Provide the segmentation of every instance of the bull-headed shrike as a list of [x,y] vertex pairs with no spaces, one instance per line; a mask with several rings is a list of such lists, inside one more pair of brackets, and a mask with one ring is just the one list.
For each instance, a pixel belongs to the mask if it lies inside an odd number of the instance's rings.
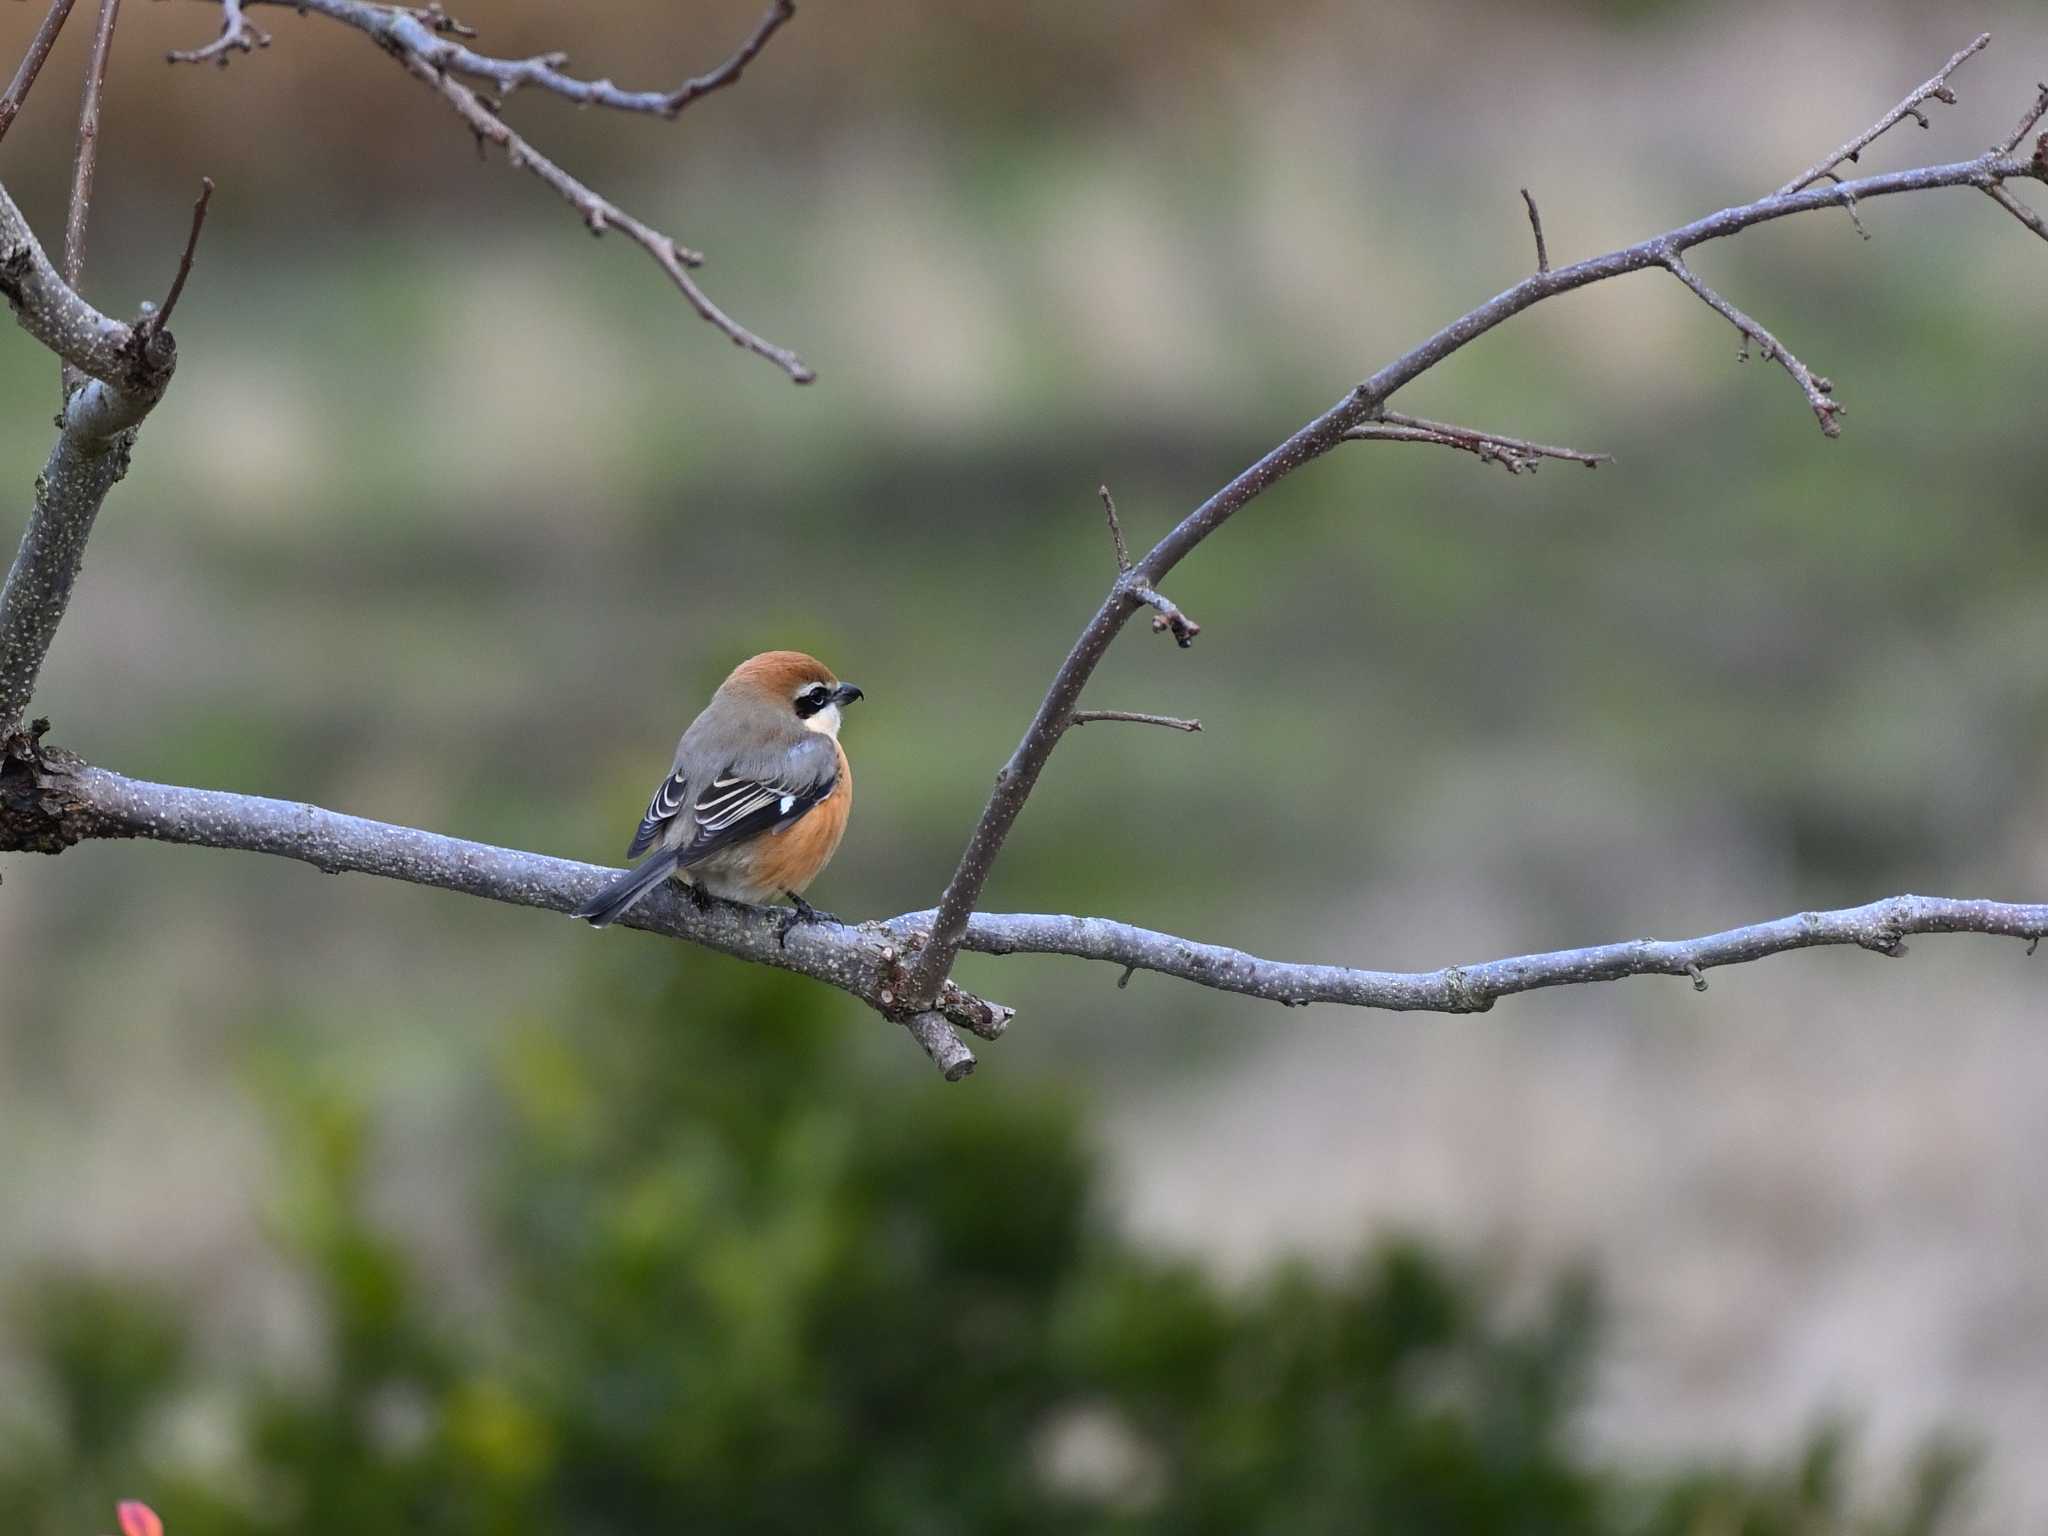
[[801,894],[830,861],[843,835],[852,803],[852,774],[838,735],[843,707],[862,697],[862,689],[840,681],[820,661],[799,651],[770,651],[752,657],[734,669],[678,742],[671,772],[655,793],[626,855],[630,859],[653,847],[653,855],[580,906],[573,914],[600,928],[613,922],[671,876],[701,892],[755,905],[789,898],[802,918],[814,915]]

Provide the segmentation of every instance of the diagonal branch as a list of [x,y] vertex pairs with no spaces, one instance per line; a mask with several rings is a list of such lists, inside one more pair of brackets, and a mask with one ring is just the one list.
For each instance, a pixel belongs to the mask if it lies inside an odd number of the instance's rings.
[[[74,290],[81,285],[85,252],[85,242],[96,170],[102,94],[120,0],[101,0],[98,21],[85,73],[77,135],[74,175],[68,207],[62,263],[64,282]],[[60,393],[68,399],[80,377],[69,361],[60,365]]]
[[[1683,251],[1788,216],[1880,197],[1957,187],[1984,190],[2006,179],[2048,180],[2041,164],[2015,161],[2003,147],[1966,161],[1878,175],[1829,186],[1792,190],[1723,210],[1635,245],[1530,276],[1449,324],[1364,381],[1239,474],[1192,511],[1126,574],[1120,575],[1063,660],[1016,749],[1006,763],[934,911],[931,935],[910,977],[913,1002],[931,998],[943,983],[1004,844],[1067,725],[1092,674],[1125,625],[1178,562],[1270,487],[1347,440],[1347,433],[1375,418],[1399,390],[1491,330],[1541,301],[1597,282],[1658,266],[1684,274]],[[1744,331],[1769,344],[1805,390],[1825,433],[1839,432],[1831,393],[1747,316],[1700,292]],[[1973,43],[1948,68],[1981,47]],[[1813,172],[1817,176],[1838,161],[1830,159]],[[1853,140],[1843,153],[1861,149]]]
[[1534,239],[1539,274],[1550,271],[1549,259],[1540,212],[1530,191],[1525,187],[1520,190],[1520,194],[1526,205]]
[[[1991,35],[1986,31],[1954,54],[1940,69],[1870,127],[1848,141],[1779,189],[1775,195],[1783,197],[1802,190],[1815,181],[1827,176],[1843,163],[1856,163],[1865,147],[1910,115],[1924,130],[1930,125],[1926,116],[1918,110],[1921,104],[1934,99],[1953,106],[1958,99],[1947,83],[1949,75],[1990,43]],[[2003,148],[2008,153],[2017,141],[2017,136]]]
[[[1997,148],[2003,153],[2011,154],[2023,139],[2048,112],[2048,84],[2038,84],[2036,98],[2023,113],[2013,131]],[[2036,156],[2037,162],[2041,152],[2037,145]]]
[[1612,455],[1538,443],[1390,411],[1381,411],[1374,419],[1347,430],[1346,440],[1406,442],[1445,446],[1475,454],[1482,462],[1497,462],[1509,473],[1535,472],[1544,458],[1575,462],[1590,468],[1613,461]]
[[2031,231],[2044,239],[2048,239],[2048,224],[2040,214],[2000,184],[1995,183],[1985,188],[1987,195]]
[[[522,85],[535,85],[584,104],[674,117],[696,98],[732,83],[794,12],[792,0],[777,0],[751,36],[724,65],[669,92],[623,92],[608,81],[581,82],[560,72],[567,57],[554,53],[524,60],[500,60],[479,54],[448,38],[450,32],[468,33],[439,10],[420,12],[358,0],[261,0],[324,16],[365,34],[447,102],[479,141],[499,145],[513,168],[530,172],[572,207],[594,235],[617,229],[645,251],[701,318],[741,348],[771,362],[798,384],[813,382],[815,374],[797,354],[754,333],[718,306],[689,272],[705,258],[626,211],[557,164],[501,119],[502,102],[486,99],[456,76],[490,80],[508,92]],[[231,15],[215,47],[172,57],[214,56],[226,62],[225,40],[237,19]]]
[[1749,343],[1754,342],[1765,357],[1780,364],[1804,393],[1826,436],[1840,436],[1839,417],[1846,409],[1832,398],[1832,381],[1816,375],[1763,326],[1724,299],[1700,279],[1674,251],[1661,263],[1708,305],[1734,325],[1743,336],[1742,360],[1747,360]]
[[23,329],[89,381],[68,395],[58,436],[40,476],[20,547],[0,593],[0,737],[14,730],[25,711],[80,568],[86,541],[105,496],[126,472],[133,430],[163,394],[175,365],[175,342],[168,330],[131,327],[94,310],[55,270],[11,196],[0,186],[0,290]]
[[[1804,913],[1683,941],[1640,940],[1411,973],[1281,962],[1101,918],[1051,914],[975,914],[963,934],[963,948],[990,955],[1057,954],[1173,976],[1205,987],[1293,1006],[1321,1003],[1402,1011],[1472,1013],[1517,992],[1651,975],[1686,977],[1699,987],[1707,970],[1814,946],[1854,946],[1897,957],[1911,934],[1965,932],[2028,939],[2048,936],[2048,906],[1903,895],[1847,910]],[[343,815],[304,804],[136,781],[45,749],[30,736],[0,743],[0,851],[58,852],[84,839],[135,838],[292,857],[329,873],[361,872],[542,910],[568,912],[614,875],[604,868]],[[999,1038],[1013,1011],[949,986],[934,1009],[900,1013],[901,956],[924,941],[937,914],[926,910],[863,925],[803,924],[782,943],[776,912],[719,901],[702,911],[664,889],[622,919],[629,925],[819,979],[902,1021],[950,1081],[971,1072],[974,1058],[954,1030]]]
[[28,94],[48,57],[76,0],[53,0],[50,8],[29,46],[13,79],[0,98],[0,136],[4,136],[21,109]]

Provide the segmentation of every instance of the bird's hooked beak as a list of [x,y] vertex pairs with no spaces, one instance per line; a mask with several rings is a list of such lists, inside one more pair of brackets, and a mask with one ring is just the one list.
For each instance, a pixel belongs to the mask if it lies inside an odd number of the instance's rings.
[[852,683],[840,683],[832,691],[830,695],[831,702],[842,707],[864,697],[862,688]]

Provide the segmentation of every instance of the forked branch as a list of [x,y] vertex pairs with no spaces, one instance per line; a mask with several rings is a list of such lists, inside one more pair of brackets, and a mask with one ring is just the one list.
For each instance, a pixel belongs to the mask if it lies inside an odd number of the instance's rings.
[[1405,442],[1445,446],[1473,454],[1483,463],[1497,463],[1511,475],[1535,471],[1545,459],[1575,462],[1592,469],[1613,461],[1613,455],[1539,443],[1383,409],[1372,419],[1350,429],[1345,435],[1348,440]]
[[[1777,195],[1784,196],[1802,190],[1817,180],[1830,176],[1841,164],[1859,162],[1861,151],[1908,116],[1924,130],[1930,126],[1928,118],[1919,109],[1926,101],[1937,100],[1948,105],[1956,105],[1957,97],[1947,82],[1949,76],[1971,57],[1989,45],[1992,36],[1986,31],[1958,51],[1932,76],[1868,128],[1852,138],[1779,189]],[[2013,144],[2003,146],[2008,153]]]
[[773,363],[796,383],[811,383],[816,375],[797,354],[754,333],[715,303],[691,272],[705,257],[631,214],[562,167],[503,120],[504,101],[483,96],[463,79],[488,81],[506,94],[529,84],[584,105],[673,118],[699,98],[733,83],[795,12],[793,0],[776,0],[739,49],[718,68],[667,91],[624,91],[608,80],[582,81],[564,72],[568,56],[557,52],[519,60],[492,58],[454,39],[475,34],[436,7],[421,12],[362,0],[223,0],[223,30],[211,45],[169,55],[173,60],[227,62],[230,50],[268,45],[268,35],[256,33],[243,16],[244,3],[271,3],[321,15],[365,34],[449,105],[479,142],[501,147],[511,167],[531,173],[567,203],[594,235],[616,230],[644,250],[700,317],[741,348]]
[[1927,99],[1955,100],[1947,77],[1989,41],[1983,37],[1962,50],[1896,109],[1778,192],[1754,203],[1731,207],[1638,244],[1559,268],[1547,268],[1547,251],[1539,245],[1539,271],[1453,322],[1361,383],[1198,506],[1114,584],[1063,661],[1015,751],[1006,764],[931,919],[931,935],[912,974],[912,1002],[934,997],[969,934],[979,900],[1014,823],[1076,709],[1092,674],[1125,625],[1182,558],[1273,485],[1347,440],[1399,435],[1372,428],[1402,427],[1426,435],[1403,440],[1437,441],[1449,436],[1439,424],[1389,418],[1386,405],[1399,390],[1491,330],[1541,301],[1604,280],[1655,267],[1668,269],[1789,373],[1802,389],[1825,435],[1836,436],[1842,411],[1827,380],[1815,375],[1762,326],[1701,283],[1682,258],[1692,248],[1780,218],[1882,197],[1956,187],[1992,192],[2009,179],[2048,179],[2040,158],[2016,161],[2011,152],[2048,105],[2048,87],[2010,142],[1969,160],[1810,187],[1847,161]]

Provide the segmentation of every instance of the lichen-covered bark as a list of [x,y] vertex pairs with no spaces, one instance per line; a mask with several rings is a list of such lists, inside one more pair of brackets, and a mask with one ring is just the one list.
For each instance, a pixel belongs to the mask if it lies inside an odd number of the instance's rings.
[[107,494],[127,471],[134,434],[132,428],[103,438],[84,426],[73,423],[60,432],[35,486],[34,498],[19,547],[0,596],[0,736],[15,731],[26,713],[40,669],[78,578],[90,532]]

